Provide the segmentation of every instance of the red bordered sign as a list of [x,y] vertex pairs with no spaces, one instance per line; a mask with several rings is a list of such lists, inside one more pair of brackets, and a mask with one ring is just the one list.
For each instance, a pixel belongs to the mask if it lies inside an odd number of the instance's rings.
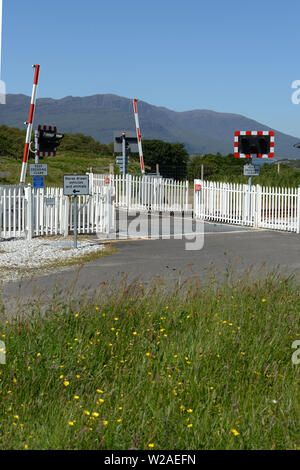
[[195,184],[195,191],[201,191],[201,184]]
[[[274,158],[274,131],[236,131],[234,137],[234,158],[251,158],[256,155],[258,158]],[[241,147],[241,136],[255,136],[258,138],[253,140],[259,140],[259,136],[265,136],[269,137],[268,153],[242,153],[240,149]]]
[[105,179],[105,184],[110,184],[110,179],[111,178],[107,177]]

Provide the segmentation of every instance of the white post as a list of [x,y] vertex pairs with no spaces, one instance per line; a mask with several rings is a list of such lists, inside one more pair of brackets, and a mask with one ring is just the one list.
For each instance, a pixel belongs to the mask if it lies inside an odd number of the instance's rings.
[[26,238],[29,242],[32,238],[33,232],[32,207],[33,200],[32,199],[32,189],[30,184],[29,186],[25,188],[25,198],[27,207],[26,208],[26,226],[25,224],[26,230],[25,229],[26,237]]
[[69,198],[68,196],[64,196],[64,203],[65,201],[64,208],[64,229],[63,227],[64,233],[64,237],[67,237],[69,232]]

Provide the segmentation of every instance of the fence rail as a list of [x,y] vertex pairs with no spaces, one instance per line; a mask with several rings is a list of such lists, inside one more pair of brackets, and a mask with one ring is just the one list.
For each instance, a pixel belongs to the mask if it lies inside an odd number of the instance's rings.
[[196,218],[226,223],[250,226],[258,228],[267,228],[287,231],[300,232],[300,188],[286,188],[264,187],[257,185],[249,187],[248,185],[224,183],[195,180],[194,193],[194,213]]
[[181,182],[163,178],[161,177],[124,175],[104,175],[89,173],[90,185],[90,190],[93,191],[100,187],[107,186],[113,187],[115,191],[115,206],[129,209],[167,212],[184,211],[188,211],[188,181]]

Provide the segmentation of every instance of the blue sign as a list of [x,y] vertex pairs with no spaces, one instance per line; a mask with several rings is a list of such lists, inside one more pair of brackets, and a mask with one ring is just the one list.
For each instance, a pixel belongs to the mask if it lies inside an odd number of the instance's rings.
[[33,188],[36,189],[40,189],[44,188],[44,177],[42,176],[43,177],[38,176],[34,176],[33,179]]

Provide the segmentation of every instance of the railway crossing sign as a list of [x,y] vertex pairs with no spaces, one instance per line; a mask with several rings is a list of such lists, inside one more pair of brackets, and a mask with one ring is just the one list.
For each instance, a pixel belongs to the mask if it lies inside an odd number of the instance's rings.
[[44,177],[42,176],[34,176],[33,179],[33,188],[36,189],[43,189],[44,187]]
[[48,174],[48,165],[46,164],[30,164],[29,166],[30,172],[30,176],[47,176]]
[[250,164],[246,164],[248,165],[244,165],[244,176],[259,176],[260,174],[260,167],[256,165]]
[[64,175],[64,186],[63,191],[64,195],[68,196],[89,195],[89,176],[87,175]]

